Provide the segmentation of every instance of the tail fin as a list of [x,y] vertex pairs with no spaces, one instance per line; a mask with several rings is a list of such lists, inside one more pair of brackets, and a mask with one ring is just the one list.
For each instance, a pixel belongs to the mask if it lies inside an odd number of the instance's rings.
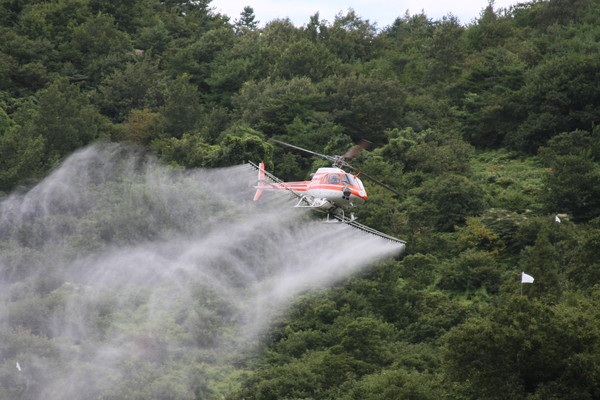
[[253,201],[257,201],[261,196],[264,190],[260,187],[262,186],[264,182],[265,176],[264,162],[259,163],[258,176],[258,183],[257,190],[253,199]]

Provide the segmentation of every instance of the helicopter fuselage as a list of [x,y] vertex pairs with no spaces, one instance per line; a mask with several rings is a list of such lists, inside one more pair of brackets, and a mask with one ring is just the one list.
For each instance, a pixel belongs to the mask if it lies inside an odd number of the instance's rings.
[[[367,200],[367,194],[362,182],[357,176],[350,174],[339,168],[333,167],[321,167],[312,176],[311,181],[285,182],[269,184],[259,184],[257,193],[264,189],[268,190],[272,189],[289,190],[306,197],[308,205],[305,206],[328,212],[338,209],[346,210],[362,204]],[[264,169],[264,164],[261,163],[260,169]],[[259,169],[259,182],[261,179]],[[259,195],[254,198],[256,200]]]
[[363,204],[367,199],[367,193],[361,180],[357,177],[342,170],[343,169],[332,167],[325,167],[317,169],[311,180],[307,182],[306,194],[315,199],[323,199],[327,201],[320,208],[326,211],[329,209],[337,207],[344,209],[348,209]]

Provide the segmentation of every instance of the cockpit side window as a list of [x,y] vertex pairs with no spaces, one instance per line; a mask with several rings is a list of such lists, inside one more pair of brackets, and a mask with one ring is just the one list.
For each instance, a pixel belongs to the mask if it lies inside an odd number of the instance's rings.
[[340,179],[338,174],[330,174],[328,183],[331,184],[338,184],[340,183]]

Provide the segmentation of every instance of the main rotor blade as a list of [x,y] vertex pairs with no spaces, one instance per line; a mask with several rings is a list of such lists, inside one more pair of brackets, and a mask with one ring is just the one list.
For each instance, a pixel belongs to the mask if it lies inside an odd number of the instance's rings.
[[311,154],[330,160],[335,162],[338,159],[335,157],[319,153],[299,147],[299,146],[294,145],[281,141],[274,139],[270,140],[279,144],[293,148]]
[[344,159],[350,159],[352,158],[362,151],[368,148],[372,145],[372,142],[368,141],[369,140],[362,139],[359,143],[347,151],[342,157]]
[[330,160],[337,166],[345,167],[354,171],[365,177],[375,183],[397,195],[401,195],[401,193],[375,178],[354,167],[345,161],[346,158],[352,158],[361,151],[369,147],[372,143],[366,140],[361,140],[361,142],[352,148],[343,156],[330,156],[302,148],[298,146],[274,139],[269,139],[273,142],[299,150],[314,155]]
[[395,194],[401,196],[401,193],[384,183],[373,177],[354,167],[347,163],[343,163],[344,167],[345,167],[359,173],[359,175],[366,177],[366,178],[375,183]]

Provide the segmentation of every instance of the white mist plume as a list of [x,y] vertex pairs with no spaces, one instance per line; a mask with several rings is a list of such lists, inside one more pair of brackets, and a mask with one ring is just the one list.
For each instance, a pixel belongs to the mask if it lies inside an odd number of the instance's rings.
[[0,398],[79,399],[116,399],[124,392],[144,398],[194,399],[209,389],[215,368],[227,369],[227,365],[255,342],[256,337],[267,328],[275,314],[285,309],[295,295],[310,289],[327,286],[381,258],[398,253],[398,245],[339,224],[324,224],[308,217],[306,211],[292,208],[293,202],[283,192],[265,196],[257,203],[252,202],[256,172],[248,166],[185,172],[160,165],[120,145],[93,146],[74,154],[46,179],[27,193],[11,195],[0,201],[0,365],[12,366],[0,370]]

